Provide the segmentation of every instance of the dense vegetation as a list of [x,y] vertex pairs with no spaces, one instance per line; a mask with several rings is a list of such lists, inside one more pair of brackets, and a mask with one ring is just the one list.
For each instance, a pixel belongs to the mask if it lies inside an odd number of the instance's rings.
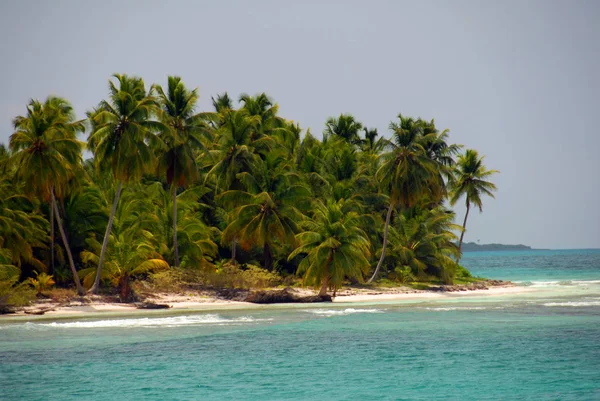
[[[116,287],[124,300],[131,296],[131,279],[171,280],[191,272],[200,285],[236,285],[238,277],[259,277],[258,286],[299,279],[323,292],[337,289],[346,281],[357,283],[382,277],[401,283],[424,280],[448,283],[469,273],[458,265],[464,228],[454,224],[454,214],[445,204],[465,196],[467,212],[472,204],[481,209],[481,195],[492,196],[495,186],[487,180],[495,171],[486,169],[477,152],[449,142],[448,130],[439,131],[433,121],[399,115],[389,125],[389,140],[346,113],[326,121],[322,141],[278,114],[278,106],[265,94],[240,96],[238,108],[226,93],[213,99],[214,111],[197,113],[198,91],[186,88],[179,77],[169,77],[167,88],[155,85],[148,88],[140,78],[117,74],[109,82],[109,94],[82,120],[76,119],[71,105],[64,99],[50,96],[45,102],[31,100],[23,116],[16,117],[8,146],[0,146],[0,302],[34,286],[38,293],[52,285],[74,286],[80,294]],[[79,140],[87,132],[87,144]]]

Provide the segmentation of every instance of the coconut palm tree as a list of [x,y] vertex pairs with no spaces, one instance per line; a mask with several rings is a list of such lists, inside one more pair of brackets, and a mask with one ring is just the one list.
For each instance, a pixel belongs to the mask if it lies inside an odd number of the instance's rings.
[[433,202],[439,201],[444,193],[444,185],[440,170],[440,163],[430,158],[423,145],[430,140],[429,134],[424,134],[425,123],[420,119],[416,120],[399,114],[399,122],[391,122],[390,127],[392,138],[389,145],[392,149],[380,156],[381,165],[376,174],[378,179],[390,193],[389,205],[385,222],[383,239],[382,252],[374,273],[368,282],[371,283],[377,276],[385,257],[388,235],[388,230],[393,210],[397,207],[407,209],[416,204],[424,197],[428,197]]
[[325,125],[325,129],[323,132],[323,139],[325,143],[329,137],[338,136],[344,139],[348,142],[354,145],[361,145],[362,141],[358,133],[363,129],[363,125],[359,122],[350,114],[340,114],[339,118],[332,117],[328,118]]
[[362,281],[363,275],[367,273],[369,268],[370,244],[364,231],[360,229],[360,216],[355,212],[345,212],[344,207],[344,201],[324,203],[317,201],[315,205],[314,220],[303,223],[307,230],[295,236],[301,245],[289,255],[288,261],[302,254],[306,254],[298,266],[298,272],[304,275],[304,283],[319,288],[319,296],[324,296],[329,288],[333,288],[335,293],[346,277]]
[[[460,252],[466,227],[467,220],[471,204],[474,204],[482,212],[482,195],[487,195],[494,198],[493,192],[496,188],[495,184],[487,180],[493,175],[499,172],[496,170],[488,170],[483,163],[484,156],[480,156],[476,150],[468,149],[464,153],[458,157],[455,173],[455,181],[451,192],[450,201],[451,205],[455,205],[458,200],[463,196],[465,196],[466,211],[465,215],[458,247]],[[457,258],[457,264],[460,259],[460,253]]]
[[413,276],[432,275],[440,278],[446,283],[451,284],[456,268],[456,264],[452,258],[458,254],[456,243],[457,238],[454,233],[459,226],[453,224],[454,214],[440,207],[432,209],[422,208],[411,214],[401,214],[394,224],[390,228],[390,255],[395,263],[400,269],[409,268]]
[[[124,231],[111,233],[109,245],[111,251],[106,262],[106,267],[102,272],[102,279],[110,281],[118,289],[121,301],[126,302],[131,301],[132,293],[130,281],[132,277],[150,272],[169,269],[169,265],[156,251],[157,244],[152,234],[145,230],[126,230]],[[84,262],[93,266],[81,271],[85,286],[92,285],[96,280],[97,270],[95,266],[99,261],[99,255],[102,245],[92,237],[87,239],[89,249],[82,252],[81,257]]]
[[30,264],[40,271],[45,269],[45,264],[34,256],[34,248],[44,248],[48,238],[47,232],[48,222],[36,209],[32,200],[22,194],[22,184],[17,185],[6,175],[0,182],[0,249],[6,257],[10,259],[10,264],[18,268],[24,263]]
[[32,99],[27,108],[27,115],[16,117],[13,122],[15,131],[10,137],[9,147],[13,153],[8,162],[14,165],[17,176],[24,182],[26,193],[35,194],[45,201],[49,202],[54,214],[68,258],[70,267],[77,290],[80,295],[84,294],[73,259],[56,201],[57,194],[62,196],[66,190],[67,184],[81,164],[82,143],[76,139],[77,133],[83,131],[84,127],[82,121],[76,121],[72,106],[65,99],[50,96],[44,103]]
[[226,110],[232,110],[233,108],[233,102],[226,91],[221,95],[217,95],[217,97],[216,98],[212,97],[211,98],[213,106],[215,110],[215,112],[220,113],[224,112]]
[[222,120],[221,125],[217,132],[217,141],[210,153],[210,157],[206,158],[210,169],[207,174],[207,179],[215,179],[218,188],[228,189],[239,184],[236,180],[237,174],[244,172],[252,172],[257,166],[261,159],[261,155],[265,155],[275,144],[274,139],[261,133],[258,128],[260,123],[260,116],[250,116],[246,109],[234,110],[226,109],[221,115]]
[[271,152],[260,166],[261,168],[252,175],[248,173],[241,173],[240,177],[248,191],[232,190],[224,192],[220,197],[226,208],[233,209],[231,221],[222,234],[222,242],[226,243],[236,238],[244,249],[248,250],[253,246],[263,246],[264,266],[267,270],[271,270],[273,266],[273,248],[277,239],[283,244],[295,245],[295,240],[294,236],[299,230],[296,222],[302,219],[303,215],[298,208],[310,197],[310,189],[300,182],[299,176],[288,171],[292,164],[283,153]]
[[166,174],[167,183],[172,187],[173,207],[173,235],[174,267],[180,266],[177,232],[177,187],[184,187],[199,179],[199,173],[194,150],[207,151],[202,141],[209,134],[205,121],[208,113],[193,114],[198,100],[198,89],[188,90],[185,86],[180,77],[168,76],[167,94],[160,85],[154,85],[161,108],[159,116],[166,129],[158,135],[165,145],[165,150],[160,154],[158,169]]
[[92,129],[88,141],[88,148],[93,151],[96,165],[99,169],[112,172],[114,179],[118,182],[98,262],[98,269],[94,283],[90,290],[91,294],[97,292],[99,288],[102,268],[116,210],[124,183],[135,181],[139,180],[144,173],[149,171],[155,164],[155,149],[162,147],[154,132],[164,131],[164,125],[151,119],[158,108],[156,100],[146,91],[143,79],[119,74],[114,74],[118,87],[114,82],[109,80],[109,100],[102,100],[97,108],[88,114]]
[[260,128],[264,133],[268,133],[271,129],[282,126],[284,122],[284,120],[277,116],[279,107],[269,98],[267,94],[264,92],[255,96],[251,96],[245,93],[240,95],[239,102],[243,104],[242,108],[248,111],[249,116],[260,116]]

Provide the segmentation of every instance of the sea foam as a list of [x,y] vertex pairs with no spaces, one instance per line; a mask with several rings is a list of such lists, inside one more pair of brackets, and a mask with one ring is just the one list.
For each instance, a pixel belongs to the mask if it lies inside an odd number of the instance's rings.
[[195,315],[152,318],[122,319],[83,321],[40,323],[31,323],[31,325],[41,328],[118,328],[131,328],[142,327],[146,328],[157,327],[173,327],[195,325],[235,325],[268,321],[273,319],[259,319],[248,317],[225,318],[216,314],[206,314],[204,315]]
[[329,316],[340,316],[359,313],[384,313],[384,310],[378,309],[363,309],[347,308],[345,309],[333,310],[327,309],[323,309],[305,310],[305,312],[311,313],[316,315]]
[[600,301],[571,301],[569,302],[551,302],[542,304],[543,306],[552,307],[572,307],[593,306],[600,306]]
[[424,309],[432,311],[446,311],[465,310],[485,310],[488,308],[484,307],[427,307]]

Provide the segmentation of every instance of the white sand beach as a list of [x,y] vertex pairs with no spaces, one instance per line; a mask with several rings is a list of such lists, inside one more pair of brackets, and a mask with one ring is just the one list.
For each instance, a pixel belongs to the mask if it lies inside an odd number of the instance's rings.
[[[107,302],[101,297],[89,297],[82,301],[71,301],[67,303],[55,303],[48,300],[39,302],[10,315],[0,315],[0,319],[18,320],[22,321],[55,318],[73,318],[77,317],[86,318],[101,316],[135,316],[159,313],[165,313],[183,311],[194,312],[243,309],[262,309],[272,307],[283,307],[299,304],[257,304],[246,302],[227,300],[204,294],[191,293],[185,294],[175,294],[159,293],[146,300],[154,304],[168,305],[169,309],[139,309],[136,304],[130,304],[111,302]],[[530,287],[507,285],[473,290],[448,292],[415,290],[404,287],[394,288],[345,288],[339,291],[333,300],[334,304],[368,303],[375,304],[380,302],[427,301],[441,301],[459,298],[521,295],[537,291]],[[302,297],[316,294],[310,289],[296,288],[292,290]],[[318,307],[332,303],[301,304],[300,305]]]

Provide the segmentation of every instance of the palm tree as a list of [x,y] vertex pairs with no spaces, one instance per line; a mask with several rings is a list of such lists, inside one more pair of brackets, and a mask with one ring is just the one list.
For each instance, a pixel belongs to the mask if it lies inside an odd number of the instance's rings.
[[420,276],[424,274],[433,275],[440,278],[446,283],[451,283],[456,269],[456,264],[452,258],[458,254],[456,243],[457,236],[453,233],[459,226],[453,224],[454,214],[441,207],[437,207],[433,209],[421,208],[411,215],[401,214],[394,225],[390,227],[390,253],[395,263],[400,265],[400,269],[409,268],[413,276]]
[[207,151],[202,141],[203,137],[207,135],[207,128],[203,121],[206,117],[206,113],[200,114],[193,114],[198,98],[198,89],[188,90],[185,86],[180,77],[169,76],[167,94],[160,85],[155,85],[154,88],[158,94],[161,110],[159,115],[166,129],[158,135],[167,148],[159,157],[159,171],[165,171],[167,183],[172,187],[173,205],[173,233],[174,267],[180,266],[177,232],[177,188],[186,186],[190,183],[199,179],[199,173],[194,154],[194,149],[201,149]]
[[397,207],[407,209],[416,204],[425,196],[434,201],[440,200],[444,192],[444,185],[440,170],[440,163],[430,158],[423,145],[430,139],[429,135],[433,134],[424,135],[424,122],[420,119],[416,120],[399,114],[399,123],[391,122],[392,139],[389,144],[392,150],[381,155],[381,165],[376,174],[377,177],[390,192],[390,201],[385,222],[381,257],[373,274],[368,283],[372,282],[377,276],[385,257],[389,226],[393,210]]
[[207,174],[207,179],[214,178],[220,187],[227,189],[236,184],[236,175],[242,172],[252,172],[260,161],[262,155],[266,154],[275,144],[274,139],[259,132],[260,116],[250,116],[246,109],[234,110],[226,109],[221,115],[222,120],[221,125],[217,132],[217,142],[211,151],[208,162],[211,167]]
[[[111,233],[109,244],[111,251],[110,255],[106,262],[106,268],[102,272],[102,279],[110,280],[112,284],[118,288],[121,302],[131,301],[132,293],[130,278],[150,272],[169,269],[169,265],[156,251],[157,244],[153,236],[149,231],[126,230],[119,233]],[[84,284],[90,285],[97,280],[97,270],[94,266],[99,262],[99,252],[102,245],[92,237],[87,240],[89,249],[82,252],[81,257],[84,262],[93,266],[82,270]]]
[[301,184],[298,175],[287,171],[292,164],[285,159],[285,155],[272,152],[266,156],[266,160],[261,165],[261,169],[252,175],[248,173],[241,173],[240,178],[249,191],[232,190],[224,192],[220,197],[224,204],[229,208],[233,208],[231,222],[222,233],[222,242],[227,243],[235,238],[244,249],[248,250],[254,245],[263,247],[264,266],[267,270],[271,270],[273,266],[273,249],[276,238],[283,244],[295,245],[294,235],[299,231],[296,222],[302,219],[303,215],[298,209],[310,195],[310,190],[305,185]]
[[338,136],[344,139],[348,142],[354,145],[359,145],[363,142],[360,138],[359,133],[363,128],[363,124],[359,122],[350,114],[342,114],[337,118],[331,117],[326,121],[325,128],[323,132],[323,139],[325,143],[329,137]]
[[326,295],[328,288],[334,288],[334,294],[342,284],[345,277],[361,280],[369,268],[370,244],[364,231],[359,228],[360,218],[356,212],[344,212],[343,201],[335,203],[330,202],[326,205],[317,200],[315,207],[315,216],[313,221],[308,221],[304,223],[307,230],[295,236],[301,245],[289,255],[288,261],[301,254],[306,254],[298,266],[298,273],[304,273],[304,283],[320,288],[319,296]]
[[34,256],[34,248],[44,248],[47,240],[47,231],[48,221],[35,210],[33,202],[22,194],[22,185],[17,185],[6,176],[0,182],[0,251],[10,260],[10,264],[19,267],[24,263],[32,265],[38,270],[43,271],[45,267],[44,263]]
[[[450,201],[451,205],[455,205],[458,200],[465,195],[466,211],[458,248],[460,253],[466,227],[467,220],[471,204],[473,204],[479,208],[480,212],[482,211],[482,204],[481,195],[487,195],[494,198],[493,192],[496,190],[496,185],[486,179],[499,172],[496,170],[488,170],[483,163],[484,156],[479,157],[477,150],[467,149],[464,154],[458,157],[455,179],[451,193]],[[457,258],[457,264],[460,259],[460,254]]]
[[76,121],[72,107],[66,100],[56,97],[50,97],[43,103],[33,100],[29,103],[26,116],[19,116],[14,119],[15,132],[11,135],[9,146],[14,153],[9,160],[15,167],[16,173],[25,184],[25,192],[33,194],[38,194],[44,201],[49,201],[61,235],[75,284],[80,295],[85,293],[78,276],[57,205],[56,198],[56,193],[62,194],[66,189],[67,183],[81,163],[82,143],[76,139],[76,135],[84,129],[82,122]]
[[118,183],[98,262],[98,269],[94,284],[89,291],[96,294],[99,288],[102,268],[116,210],[124,183],[139,180],[143,174],[151,169],[155,161],[154,150],[160,147],[159,141],[154,133],[164,129],[164,125],[150,119],[157,109],[156,100],[147,93],[142,79],[125,75],[113,74],[119,84],[118,88],[113,81],[109,81],[109,101],[102,100],[97,108],[88,114],[92,127],[92,131],[88,139],[88,148],[93,151],[97,167],[103,170],[112,171],[113,177]]
[[215,110],[215,112],[220,113],[224,112],[226,110],[232,110],[233,108],[233,103],[227,92],[225,92],[221,95],[217,95],[217,97],[216,98],[212,97],[211,98],[213,106]]

